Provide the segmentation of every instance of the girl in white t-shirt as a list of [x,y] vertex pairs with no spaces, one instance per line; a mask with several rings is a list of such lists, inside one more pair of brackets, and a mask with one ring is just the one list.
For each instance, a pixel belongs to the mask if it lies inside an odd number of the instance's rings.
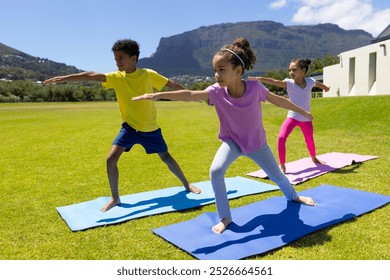
[[262,124],[262,112],[260,103],[266,101],[283,108],[296,111],[309,118],[313,118],[310,112],[306,111],[284,98],[271,93],[260,83],[256,81],[243,81],[242,76],[244,71],[253,68],[256,58],[247,40],[243,38],[237,38],[233,43],[222,48],[215,54],[212,62],[215,73],[216,83],[203,90],[184,90],[146,94],[132,99],[133,101],[140,100],[157,100],[162,98],[185,101],[195,101],[209,99],[216,109],[220,124],[219,138],[222,143],[215,156],[210,168],[211,183],[214,191],[218,216],[220,220],[212,229],[217,234],[222,233],[232,221],[231,213],[227,195],[224,175],[229,166],[240,156],[246,156],[256,162],[280,188],[287,199],[311,206],[315,205],[314,200],[309,197],[299,196],[286,177],[281,171],[266,140],[266,134]]
[[[248,77],[252,80],[258,80],[263,83],[271,84],[282,88],[286,88],[289,98],[293,103],[307,111],[310,111],[311,91],[313,87],[317,87],[325,91],[329,91],[329,87],[309,77],[305,77],[311,62],[309,59],[293,59],[289,66],[289,71],[290,79],[279,80],[271,78],[261,77]],[[286,142],[288,137],[296,126],[300,127],[305,139],[306,144],[313,162],[315,163],[324,164],[324,163],[316,157],[316,152],[314,140],[314,131],[312,121],[304,116],[296,112],[290,110],[285,121],[282,123],[278,137],[278,153],[280,166],[284,174],[286,171]]]

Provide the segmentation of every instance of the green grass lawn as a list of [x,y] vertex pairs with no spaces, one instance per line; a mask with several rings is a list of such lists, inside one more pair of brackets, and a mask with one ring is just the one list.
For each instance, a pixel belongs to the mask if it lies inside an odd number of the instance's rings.
[[[56,207],[72,204],[110,195],[105,168],[105,158],[113,140],[120,128],[121,121],[117,104],[112,102],[92,103],[26,104],[0,104],[0,186],[2,200],[0,204],[0,259],[5,260],[89,260],[150,260],[191,260],[193,257],[153,234],[151,229],[191,219],[204,212],[215,211],[214,204],[195,209],[152,216],[115,225],[76,232],[72,232],[56,211]],[[318,155],[332,151],[380,156],[379,158],[323,175],[296,186],[297,192],[323,184],[328,184],[390,195],[389,181],[390,157],[390,96],[312,99],[312,111],[315,117],[315,136]],[[386,206],[347,222],[316,232],[282,248],[249,259],[282,260],[369,260],[390,259],[390,207]],[[201,103],[157,102],[158,120],[171,152],[191,182],[209,180],[208,171],[214,155],[220,144],[217,135],[219,125],[214,108]],[[146,155],[141,147],[136,147],[129,153],[124,155],[119,162],[120,174],[120,191],[121,195],[181,185],[179,181],[172,175],[156,155]],[[269,104],[263,104],[263,121],[271,148],[276,154],[276,139],[279,128],[286,115],[286,111]],[[301,134],[297,128],[289,138],[287,160],[291,161],[309,156]],[[254,163],[244,157],[237,160],[228,170],[227,176],[243,176],[247,173],[259,169]],[[277,191],[230,200],[233,208],[283,194]],[[255,179],[269,183],[268,180]]]

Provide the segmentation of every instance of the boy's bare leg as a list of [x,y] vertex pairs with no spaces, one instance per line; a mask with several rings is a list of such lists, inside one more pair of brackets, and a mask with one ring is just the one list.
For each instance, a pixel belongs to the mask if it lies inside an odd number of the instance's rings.
[[312,206],[317,206],[317,205],[314,200],[310,197],[302,196],[298,196],[295,200],[296,202],[301,203],[305,205]]
[[219,223],[212,227],[212,231],[217,234],[221,234],[225,231],[228,226],[232,221],[232,218],[230,217],[226,217],[228,218],[223,218]]
[[112,197],[112,199],[103,207],[101,209],[102,212],[105,212],[116,206],[120,204],[121,202],[119,197],[117,198]]
[[181,169],[175,160],[170,154],[169,152],[163,152],[165,153],[160,153],[158,154],[163,162],[167,165],[171,172],[180,180],[187,191],[197,194],[201,193],[201,189],[200,189],[193,185],[189,184],[183,173]]
[[119,177],[119,173],[117,165],[117,163],[121,155],[125,149],[124,147],[120,147],[115,145],[113,145],[107,157],[106,166],[107,164],[107,173],[111,191],[112,199],[100,210],[104,212],[109,210],[113,207],[118,205],[121,203],[119,195],[118,185]]

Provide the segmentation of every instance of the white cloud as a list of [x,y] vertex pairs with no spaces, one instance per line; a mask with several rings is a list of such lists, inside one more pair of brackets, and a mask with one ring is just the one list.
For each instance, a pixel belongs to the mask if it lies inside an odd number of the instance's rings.
[[277,0],[275,1],[274,1],[268,6],[272,9],[280,9],[287,6],[287,0]]
[[318,7],[331,4],[335,2],[335,0],[299,0],[295,2],[301,2],[303,5],[313,7]]
[[298,10],[293,16],[292,21],[299,24],[333,23],[338,25],[342,28],[347,30],[354,29],[362,29],[370,33],[375,37],[390,24],[390,7],[385,9],[379,10],[374,9],[371,0],[298,0],[302,6]]

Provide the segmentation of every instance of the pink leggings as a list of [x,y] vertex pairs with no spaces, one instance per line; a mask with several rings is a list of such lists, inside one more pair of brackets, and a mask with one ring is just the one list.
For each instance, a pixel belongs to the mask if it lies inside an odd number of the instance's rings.
[[280,129],[278,137],[278,153],[280,164],[285,164],[286,160],[286,142],[287,138],[291,133],[295,127],[299,126],[304,136],[309,152],[312,157],[316,156],[316,153],[314,139],[314,131],[313,126],[311,121],[305,122],[298,121],[292,118],[287,118],[283,123]]

